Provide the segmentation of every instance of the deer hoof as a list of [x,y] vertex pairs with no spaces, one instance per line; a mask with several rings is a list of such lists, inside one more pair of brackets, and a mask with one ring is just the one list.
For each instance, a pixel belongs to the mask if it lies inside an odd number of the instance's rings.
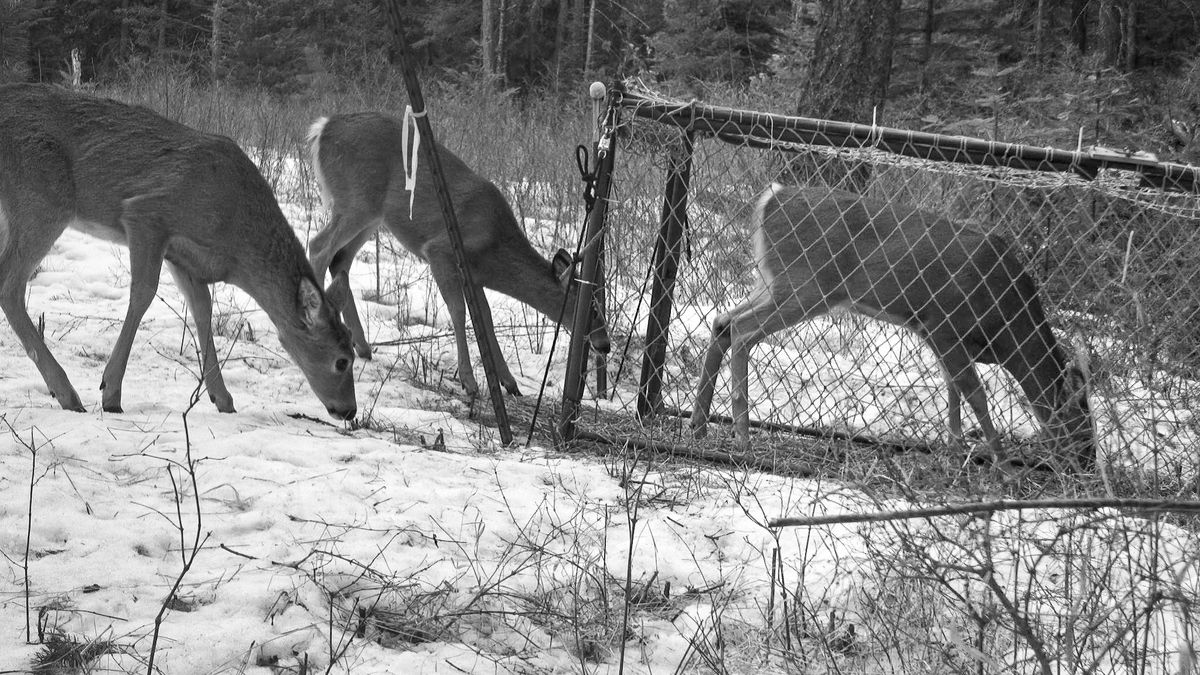
[[465,376],[460,376],[460,383],[463,388],[464,392],[472,401],[477,398],[479,391],[478,385],[473,376],[469,375]]
[[85,412],[87,411],[77,394],[71,390],[67,395],[60,396],[51,390],[51,396],[55,398],[63,409],[75,412]]
[[235,413],[237,412],[232,401],[232,398],[227,396],[225,397],[210,396],[210,400],[214,403],[219,413]]

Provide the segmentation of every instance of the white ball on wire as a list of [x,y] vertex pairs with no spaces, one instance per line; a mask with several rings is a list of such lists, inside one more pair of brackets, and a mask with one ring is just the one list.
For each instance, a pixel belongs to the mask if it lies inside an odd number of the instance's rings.
[[589,94],[592,99],[601,100],[606,97],[606,87],[601,81],[596,81],[591,84],[589,90]]

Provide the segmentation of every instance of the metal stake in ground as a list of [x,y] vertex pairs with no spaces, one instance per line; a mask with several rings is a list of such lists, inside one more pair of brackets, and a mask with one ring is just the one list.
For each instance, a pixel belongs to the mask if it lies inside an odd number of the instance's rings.
[[399,54],[402,74],[419,133],[426,140],[420,144],[422,159],[429,167],[459,271],[464,283],[464,295],[476,337],[502,443],[509,446],[513,438],[496,369],[495,356],[483,331],[478,328],[484,325],[482,307],[486,306],[486,299],[481,287],[476,285],[471,275],[463,242],[439,157],[435,149],[434,138],[424,103],[419,81],[412,66],[409,49],[403,31],[397,0],[381,0],[394,36]]
[[600,265],[600,253],[603,241],[603,228],[608,206],[608,195],[615,154],[616,105],[610,100],[601,134],[596,146],[595,203],[586,222],[578,291],[563,389],[563,402],[559,432],[564,441],[574,440],[581,402],[584,394],[593,302]]

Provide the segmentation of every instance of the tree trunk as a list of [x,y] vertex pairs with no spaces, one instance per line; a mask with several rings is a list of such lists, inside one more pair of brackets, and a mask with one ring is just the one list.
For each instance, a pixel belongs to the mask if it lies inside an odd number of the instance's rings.
[[1045,0],[1037,0],[1035,15],[1035,64],[1040,67],[1045,64],[1046,59],[1045,36],[1046,13]]
[[[892,67],[893,47],[901,0],[820,0],[814,48],[796,108],[799,115],[868,124],[882,117]],[[850,189],[863,189],[870,172],[863,164],[848,166],[840,162],[830,162],[815,155],[793,165],[793,169],[801,173],[800,182],[807,182],[816,172],[831,185],[845,184]]]
[[1136,13],[1137,3],[1133,0],[1128,0],[1124,9],[1124,28],[1122,38],[1124,68],[1127,72],[1131,72],[1136,68],[1137,46]]
[[211,52],[210,75],[212,82],[219,83],[219,71],[222,55],[222,24],[224,20],[224,0],[213,0],[211,15]]
[[1099,17],[1099,40],[1103,63],[1112,66],[1117,66],[1121,64],[1121,55],[1123,24],[1120,0],[1101,0],[1098,11]]
[[494,31],[493,22],[493,7],[492,0],[482,0],[482,14],[480,38],[482,69],[486,78],[495,74],[494,54],[495,52],[493,42]]
[[573,6],[569,36],[570,54],[570,70],[566,73],[567,77],[576,77],[584,62],[586,53],[586,32],[587,0],[573,0]]
[[596,0],[590,0],[587,21],[587,34],[585,55],[584,62],[584,69],[585,79],[592,72],[592,68],[594,48],[595,23],[596,9]]
[[165,51],[167,25],[169,13],[168,12],[168,0],[161,0],[160,5],[160,14],[158,28],[157,44],[158,56],[162,56]]
[[120,58],[124,59],[128,57],[130,53],[130,37],[128,11],[129,0],[122,0],[121,5],[120,21],[119,42],[118,46]]
[[928,68],[932,58],[932,47],[935,24],[935,0],[927,0],[923,25],[922,48],[920,60],[920,79],[919,90],[923,93],[928,89]]
[[1089,49],[1088,38],[1088,8],[1091,0],[1073,0],[1071,11],[1071,21],[1070,32],[1072,41],[1076,46],[1080,54],[1087,54]]
[[505,86],[507,79],[506,31],[506,23],[508,8],[507,0],[499,0],[498,17],[496,27],[497,34],[494,63],[496,68],[494,73],[497,77],[500,86]]
[[562,85],[563,71],[565,64],[564,59],[570,0],[559,0],[554,45],[554,86],[556,90],[561,89]]
[[29,33],[30,9],[20,0],[0,0],[0,84],[8,82],[22,82],[29,78]]

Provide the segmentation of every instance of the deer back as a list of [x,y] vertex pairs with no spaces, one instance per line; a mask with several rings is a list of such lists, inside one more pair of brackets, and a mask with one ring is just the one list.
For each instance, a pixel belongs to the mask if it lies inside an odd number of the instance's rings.
[[[415,192],[410,215],[410,194],[405,186],[402,121],[382,113],[365,112],[339,115],[329,118],[320,126],[317,164],[327,205],[334,211],[370,213],[383,218],[404,246],[418,255],[432,242],[444,243],[447,239],[440,206],[428,163],[419,160]],[[495,185],[472,170],[456,155],[435,141],[445,181],[455,208],[468,257],[475,257],[501,245],[506,252],[517,250],[530,253],[545,261],[530,245],[502,194]]]

